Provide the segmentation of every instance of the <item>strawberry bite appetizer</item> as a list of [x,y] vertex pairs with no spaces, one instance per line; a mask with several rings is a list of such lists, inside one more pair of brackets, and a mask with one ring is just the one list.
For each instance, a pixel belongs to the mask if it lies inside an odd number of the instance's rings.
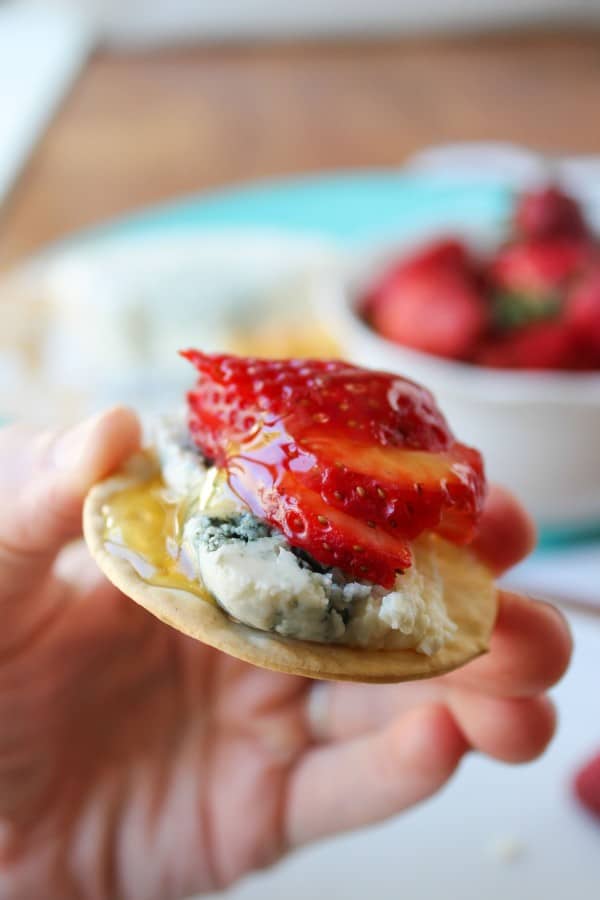
[[196,383],[188,394],[186,415],[166,416],[155,424],[152,447],[131,460],[126,470],[96,486],[87,498],[84,517],[85,538],[102,569],[120,589],[172,626],[244,660],[275,669],[315,677],[375,681],[392,681],[434,675],[462,664],[486,650],[495,615],[495,591],[490,574],[467,546],[475,535],[485,495],[484,471],[480,453],[456,440],[429,391],[399,376],[362,369],[342,361],[250,359],[188,350],[182,354],[196,369]]
[[574,370],[600,370],[600,244],[575,200],[553,186],[523,194],[515,203],[511,226],[504,244],[488,257],[479,257],[460,240],[440,239],[391,264],[361,299],[360,312],[373,329],[389,340],[433,355],[496,368]]

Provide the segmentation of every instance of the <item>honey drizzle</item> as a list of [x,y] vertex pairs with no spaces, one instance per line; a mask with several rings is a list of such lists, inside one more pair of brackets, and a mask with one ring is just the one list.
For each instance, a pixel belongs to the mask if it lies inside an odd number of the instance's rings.
[[183,526],[193,507],[188,500],[175,500],[160,477],[147,482],[116,492],[101,507],[105,522],[104,537],[105,547],[111,554],[128,560],[140,577],[150,585],[187,590],[206,601],[215,602],[195,573],[182,545]]

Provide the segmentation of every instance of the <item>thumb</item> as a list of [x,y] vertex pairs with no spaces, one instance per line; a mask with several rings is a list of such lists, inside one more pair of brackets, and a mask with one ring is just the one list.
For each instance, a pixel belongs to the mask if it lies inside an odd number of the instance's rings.
[[134,414],[125,408],[113,408],[63,432],[36,432],[19,425],[0,429],[0,603],[8,599],[15,599],[45,575],[63,544],[81,533],[81,516],[84,497],[91,486],[116,468],[139,446],[140,436],[139,424]]

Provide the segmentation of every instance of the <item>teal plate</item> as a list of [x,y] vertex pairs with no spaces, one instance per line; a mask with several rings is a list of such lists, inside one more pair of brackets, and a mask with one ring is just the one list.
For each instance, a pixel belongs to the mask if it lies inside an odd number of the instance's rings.
[[503,185],[471,183],[385,171],[366,171],[302,177],[283,181],[265,181],[248,186],[206,193],[136,213],[128,217],[89,229],[68,240],[67,244],[118,238],[154,232],[241,227],[285,229],[293,233],[315,235],[347,242],[372,243],[400,237],[416,228],[448,223],[500,222],[509,214],[512,193]]

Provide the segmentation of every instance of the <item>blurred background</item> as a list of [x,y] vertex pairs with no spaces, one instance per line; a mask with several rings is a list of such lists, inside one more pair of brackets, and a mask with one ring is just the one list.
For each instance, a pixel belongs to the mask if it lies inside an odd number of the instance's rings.
[[[600,748],[598,684],[600,649],[600,198],[600,0],[424,0],[416,5],[387,0],[284,3],[273,0],[0,0],[0,418],[62,423],[113,401],[132,403],[144,416],[179,403],[190,376],[175,350],[185,345],[267,355],[339,355],[406,373],[432,388],[460,437],[483,448],[491,476],[507,483],[525,500],[540,527],[540,548],[508,581],[563,604],[577,636],[574,669],[556,693],[563,727],[544,759],[523,771],[471,758],[443,795],[387,825],[310,849],[229,892],[237,900],[320,897],[336,892],[357,900],[375,888],[383,900],[408,890],[414,900],[445,893],[462,899],[598,897],[600,890],[600,823],[578,805],[571,786],[576,770]],[[470,259],[459,293],[443,297],[452,315],[418,310],[417,328],[409,331],[405,274],[406,261],[450,237]],[[538,192],[534,213],[517,214],[523,193]],[[437,293],[447,274],[428,264],[426,277]],[[451,323],[426,341],[427,322]],[[549,183],[558,187],[562,201],[542,194]]]
[[[399,166],[412,154],[431,144],[469,140],[506,140],[554,153],[594,153],[600,140],[592,110],[597,99],[598,39],[593,26],[600,21],[600,4],[594,0],[429,0],[414,5],[387,0],[278,3],[273,0],[227,0],[199,3],[188,0],[91,0],[0,2],[2,137],[1,172],[24,165],[26,137],[39,136],[22,182],[15,187],[3,210],[0,237],[0,259],[5,265],[44,243],[91,223],[177,195],[267,177],[342,167]],[[57,113],[45,135],[38,132],[53,108]],[[10,158],[17,141],[23,154]],[[2,176],[3,194],[9,190],[6,174]]]

